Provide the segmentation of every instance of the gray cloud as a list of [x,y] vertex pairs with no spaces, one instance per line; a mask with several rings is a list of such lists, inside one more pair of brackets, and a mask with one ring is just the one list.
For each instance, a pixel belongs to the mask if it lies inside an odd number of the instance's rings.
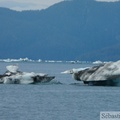
[[33,10],[44,9],[58,2],[63,1],[64,0],[20,0],[22,1],[14,0],[0,0],[0,7],[5,7],[16,10],[20,11],[23,10]]

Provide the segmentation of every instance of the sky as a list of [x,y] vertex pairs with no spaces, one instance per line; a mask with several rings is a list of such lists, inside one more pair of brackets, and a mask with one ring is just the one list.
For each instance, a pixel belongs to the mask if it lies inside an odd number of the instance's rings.
[[0,7],[4,7],[19,11],[26,10],[38,10],[45,9],[54,4],[65,0],[0,0]]
[[[0,7],[4,7],[19,11],[26,10],[38,10],[45,9],[54,4],[65,0],[0,0]],[[103,1],[109,2],[120,1],[118,0],[97,0],[95,1],[105,2]]]

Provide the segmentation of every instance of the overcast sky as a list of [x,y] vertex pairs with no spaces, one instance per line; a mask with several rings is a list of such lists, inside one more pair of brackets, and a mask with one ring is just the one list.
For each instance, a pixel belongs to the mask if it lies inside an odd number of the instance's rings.
[[[37,10],[44,9],[54,4],[65,0],[0,0],[0,7],[6,7],[11,9],[20,11],[23,10]],[[97,1],[101,1],[101,2],[105,1],[109,2],[120,1],[118,0],[95,0]]]
[[0,7],[4,7],[9,8],[15,10],[21,11],[22,10],[39,10],[37,9],[41,10],[39,9],[44,9],[54,4],[65,0],[0,0]]

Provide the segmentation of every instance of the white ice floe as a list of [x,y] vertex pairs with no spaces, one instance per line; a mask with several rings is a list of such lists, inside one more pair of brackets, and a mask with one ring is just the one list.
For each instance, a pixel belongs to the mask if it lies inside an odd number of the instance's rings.
[[10,66],[6,66],[6,68],[9,72],[16,73],[18,70],[18,66],[14,65],[8,65]]
[[86,67],[84,68],[79,68],[75,69],[75,68],[61,72],[61,74],[70,74],[77,73],[83,70],[90,68],[91,67]]
[[48,82],[55,78],[54,76],[48,76],[48,74],[42,73],[27,72],[24,72],[18,71],[18,66],[12,65],[8,65],[10,66],[6,66],[7,70],[3,75],[0,75],[0,83],[3,84],[1,83],[8,84],[34,84],[44,82]]
[[99,60],[98,60],[94,62],[92,63],[94,64],[102,64],[103,62]]
[[68,70],[61,73],[69,73],[73,75],[71,76],[73,76],[75,80],[82,81],[86,83],[90,83],[100,85],[98,84],[103,84],[108,85],[106,84],[113,85],[117,85],[115,84],[120,83],[120,60],[116,62],[109,62],[95,66],[86,68],[74,69]]

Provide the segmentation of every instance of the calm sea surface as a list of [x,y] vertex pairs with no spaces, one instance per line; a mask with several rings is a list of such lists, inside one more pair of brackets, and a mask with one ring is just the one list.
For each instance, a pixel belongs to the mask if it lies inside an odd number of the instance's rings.
[[[45,84],[33,85],[16,85],[6,84],[8,85],[2,84],[0,86],[0,120],[100,120],[100,111],[120,111],[120,87],[104,87],[86,86],[81,83],[76,81],[72,79],[71,75],[60,74],[60,72],[62,72],[68,69],[90,66],[91,65],[85,64],[76,64],[54,63],[29,63],[25,62],[27,63],[18,63],[20,69],[19,70],[26,72],[38,72],[47,73],[50,75],[54,75],[57,77],[49,83]],[[13,63],[8,63],[0,62],[0,73],[3,74],[6,70],[6,66],[11,64]]]

